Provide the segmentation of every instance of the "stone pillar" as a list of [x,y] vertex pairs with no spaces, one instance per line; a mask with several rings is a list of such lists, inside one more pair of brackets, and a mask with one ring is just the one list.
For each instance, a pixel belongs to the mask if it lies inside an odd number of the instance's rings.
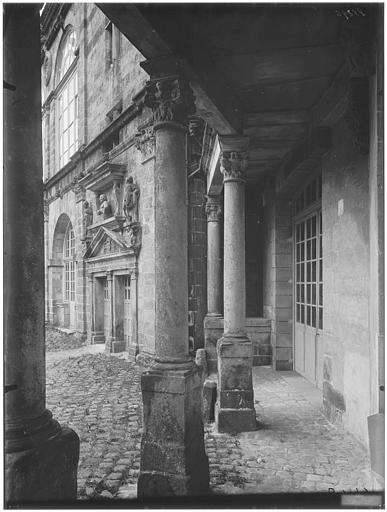
[[144,430],[141,446],[141,464],[137,495],[142,496],[200,495],[207,494],[209,480],[208,461],[204,447],[204,435],[201,408],[201,374],[188,353],[188,277],[187,254],[187,161],[186,128],[187,116],[194,112],[194,97],[188,84],[180,75],[177,62],[170,58],[162,58],[142,63],[142,67],[152,76],[146,87],[146,105],[152,109],[155,140],[155,268],[156,336],[155,359],[152,368],[143,373],[141,381],[144,409]]
[[107,329],[104,325],[104,331],[109,333],[108,339],[105,339],[105,352],[113,352],[113,340],[114,336],[113,327],[113,322],[114,314],[113,307],[114,303],[113,290],[113,275],[112,271],[107,271],[106,274],[108,292],[109,308],[110,313],[109,318]]
[[207,297],[208,309],[207,316],[222,316],[222,290],[221,241],[221,223],[222,217],[221,196],[208,196],[206,207],[208,232],[207,243]]
[[221,152],[221,171],[224,177],[224,335],[217,343],[219,377],[216,419],[219,432],[237,432],[255,430],[256,424],[252,383],[252,344],[246,335],[245,324],[245,191],[244,171],[247,165],[247,153],[248,141],[247,137],[229,136],[220,137]]
[[46,408],[44,309],[44,242],[40,86],[40,29],[39,6],[35,4],[9,4],[5,6],[4,51],[4,201],[4,243],[5,287],[6,293],[5,332],[5,499],[8,507],[40,501],[59,501],[75,499],[77,486],[77,466],[79,454],[79,438],[71,429],[61,427]]
[[131,318],[132,324],[131,343],[127,348],[129,355],[130,360],[135,361],[136,357],[139,352],[138,339],[138,274],[138,270],[136,269],[130,272],[130,298]]
[[103,325],[104,313],[104,301],[103,303],[104,291],[103,286],[101,282],[101,279],[97,279],[93,274],[89,274],[89,279],[91,311],[91,344],[100,343],[105,343],[104,324]]

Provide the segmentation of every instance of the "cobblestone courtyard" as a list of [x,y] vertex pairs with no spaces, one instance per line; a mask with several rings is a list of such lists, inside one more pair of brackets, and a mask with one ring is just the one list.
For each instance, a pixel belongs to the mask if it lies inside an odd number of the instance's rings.
[[[260,427],[258,431],[235,435],[217,434],[213,425],[206,425],[206,449],[210,464],[211,492],[215,494],[240,494],[327,491],[334,490],[338,492],[374,489],[368,473],[369,462],[365,451],[352,436],[330,425],[322,415],[320,404],[315,400],[309,400],[285,378],[267,367],[255,367],[254,372],[254,384],[257,416]],[[59,344],[48,341],[47,351],[47,403],[55,418],[74,429],[81,439],[78,475],[78,495],[79,499],[106,498],[135,498],[140,462],[140,444],[142,429],[142,409],[140,389],[140,368],[121,357],[101,353],[103,346],[97,345],[90,347],[73,343],[70,350],[57,350]]]

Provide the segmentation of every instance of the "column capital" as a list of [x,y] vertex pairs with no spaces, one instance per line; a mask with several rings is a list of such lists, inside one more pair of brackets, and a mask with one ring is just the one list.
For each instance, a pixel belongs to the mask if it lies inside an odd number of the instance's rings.
[[247,167],[248,157],[247,149],[248,149],[249,137],[230,135],[226,136],[219,136],[219,142],[221,150],[220,163],[220,169],[224,177],[224,182],[229,181],[242,180]]
[[182,125],[187,125],[187,117],[195,113],[195,99],[191,87],[181,71],[181,65],[179,60],[172,57],[163,57],[154,59],[140,63],[144,70],[150,75],[150,80],[146,83],[145,97],[144,101],[145,105],[152,109],[153,117],[153,123],[156,127],[159,123],[172,122]]
[[109,271],[106,271],[106,277],[108,280],[112,280],[113,278],[113,274],[111,270],[107,270]]
[[206,196],[207,198],[206,207],[205,205],[205,210],[207,217],[207,221],[210,222],[219,222],[221,219],[222,215],[222,211],[221,196]]

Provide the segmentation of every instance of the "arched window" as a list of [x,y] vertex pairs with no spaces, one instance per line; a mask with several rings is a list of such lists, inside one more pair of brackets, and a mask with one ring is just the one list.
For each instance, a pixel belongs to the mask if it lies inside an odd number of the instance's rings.
[[76,65],[77,57],[77,51],[76,36],[74,31],[71,27],[66,30],[66,33],[61,43],[57,58],[56,79],[58,87],[57,105],[58,123],[59,163],[59,168],[63,167],[78,148],[78,90],[77,69]]
[[73,229],[71,223],[69,223],[65,234],[64,247],[64,269],[65,273],[64,288],[64,296],[65,302],[71,302],[75,301],[75,263],[74,259],[75,251],[75,238]]

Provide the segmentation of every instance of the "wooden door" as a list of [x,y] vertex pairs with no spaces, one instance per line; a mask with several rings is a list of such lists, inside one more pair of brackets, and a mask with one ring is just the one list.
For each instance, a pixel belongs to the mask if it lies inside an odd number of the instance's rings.
[[125,276],[124,281],[124,339],[126,347],[130,347],[132,340],[132,328],[131,307],[131,288],[130,290],[131,281],[130,276]]
[[104,282],[104,330],[105,342],[107,342],[110,337],[110,333],[111,331],[110,327],[111,323],[111,312],[110,301],[109,290],[108,281],[105,277]]
[[319,333],[322,328],[322,221],[321,210],[316,210],[295,223],[295,336],[295,369],[313,383],[321,387],[322,383],[322,350]]

